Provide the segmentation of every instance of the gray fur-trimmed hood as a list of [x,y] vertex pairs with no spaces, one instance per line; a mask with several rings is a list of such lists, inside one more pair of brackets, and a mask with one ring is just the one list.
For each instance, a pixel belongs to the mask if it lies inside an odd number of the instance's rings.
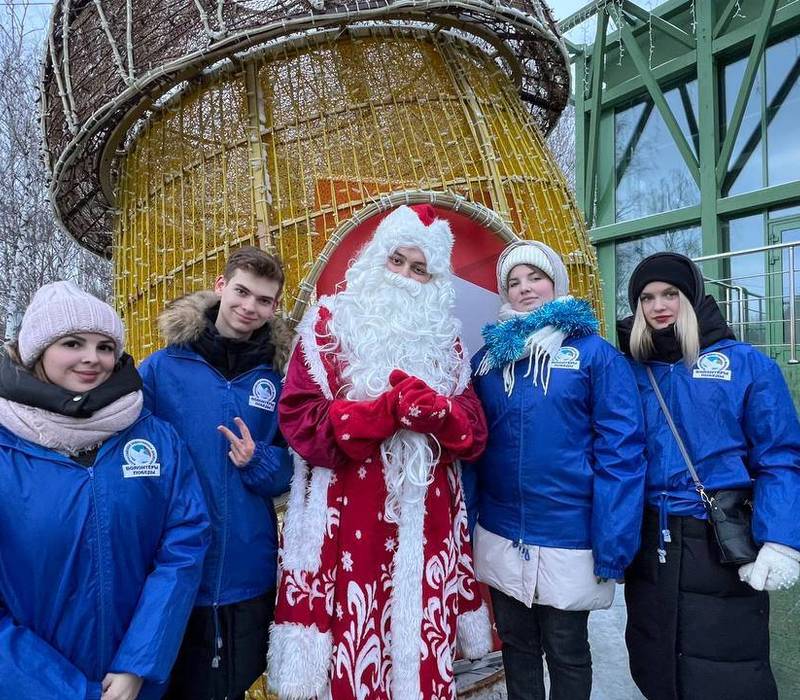
[[[178,298],[169,303],[158,317],[158,326],[161,337],[170,345],[184,345],[194,342],[199,338],[206,326],[206,312],[219,302],[219,297],[212,291],[201,291]],[[292,337],[292,333],[287,323],[281,318],[276,316],[270,323],[271,329],[271,339],[275,347],[274,367],[283,374],[289,359]]]

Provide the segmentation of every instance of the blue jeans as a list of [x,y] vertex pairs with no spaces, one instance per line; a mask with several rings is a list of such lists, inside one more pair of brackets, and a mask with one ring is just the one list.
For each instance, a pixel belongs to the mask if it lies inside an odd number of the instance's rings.
[[563,611],[552,607],[534,604],[531,608],[499,591],[490,587],[497,632],[503,644],[502,654],[509,700],[546,700],[543,670],[543,653],[546,658],[550,679],[550,700],[589,700],[592,681],[591,657],[588,639],[588,611]]

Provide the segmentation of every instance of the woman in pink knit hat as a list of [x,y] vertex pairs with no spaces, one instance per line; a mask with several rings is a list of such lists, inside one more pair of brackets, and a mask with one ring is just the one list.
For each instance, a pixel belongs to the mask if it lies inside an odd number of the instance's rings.
[[111,307],[68,282],[55,282],[39,289],[25,313],[17,339],[0,358],[0,700],[24,698],[74,698],[90,700],[143,700],[161,698],[198,586],[207,540],[208,516],[196,476],[185,449],[172,428],[142,409],[141,381],[130,356],[124,353],[123,322]]

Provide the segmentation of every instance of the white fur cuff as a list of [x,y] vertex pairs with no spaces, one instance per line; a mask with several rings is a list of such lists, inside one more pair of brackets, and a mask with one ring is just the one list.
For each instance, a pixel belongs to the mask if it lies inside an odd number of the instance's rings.
[[332,650],[332,637],[330,632],[320,632],[315,625],[307,626],[294,623],[283,623],[271,625],[267,666],[268,686],[283,700],[307,700],[322,695],[328,683],[328,676]]
[[459,614],[458,618],[457,639],[462,655],[468,659],[478,659],[488,654],[492,649],[492,625],[486,604],[482,603],[478,610]]

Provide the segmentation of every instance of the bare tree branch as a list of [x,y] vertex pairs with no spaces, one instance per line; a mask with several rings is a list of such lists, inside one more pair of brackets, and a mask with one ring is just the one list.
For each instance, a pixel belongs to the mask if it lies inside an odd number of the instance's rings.
[[34,292],[42,285],[58,279],[71,279],[84,288],[104,298],[110,298],[111,272],[109,263],[81,248],[57,226],[47,192],[47,173],[41,158],[38,98],[39,63],[40,47],[31,39],[29,7],[26,2],[0,8],[0,153],[0,267],[4,274],[0,276],[0,334],[6,338],[14,336],[22,314]]
[[575,114],[574,105],[568,104],[547,140],[548,145],[564,175],[571,191],[575,191],[576,156],[575,143]]

